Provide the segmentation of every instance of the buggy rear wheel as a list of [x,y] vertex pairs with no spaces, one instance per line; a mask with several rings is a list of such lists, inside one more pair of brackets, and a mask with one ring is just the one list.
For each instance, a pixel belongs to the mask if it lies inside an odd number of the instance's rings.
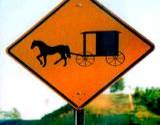
[[119,50],[118,55],[119,56],[107,56],[106,58],[106,62],[110,65],[115,66],[119,66],[124,63],[125,59],[125,55],[121,52]]
[[84,67],[88,67],[92,65],[93,63],[94,65],[95,59],[94,55],[93,57],[91,53],[87,52],[87,56],[83,56],[82,54],[82,56],[78,55],[76,57],[76,63],[81,66]]

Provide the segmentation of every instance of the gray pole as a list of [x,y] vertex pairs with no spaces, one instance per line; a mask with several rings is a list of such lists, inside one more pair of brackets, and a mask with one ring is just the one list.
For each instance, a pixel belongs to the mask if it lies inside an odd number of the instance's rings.
[[82,110],[74,110],[75,124],[76,125],[85,125],[84,111],[84,109],[80,109]]

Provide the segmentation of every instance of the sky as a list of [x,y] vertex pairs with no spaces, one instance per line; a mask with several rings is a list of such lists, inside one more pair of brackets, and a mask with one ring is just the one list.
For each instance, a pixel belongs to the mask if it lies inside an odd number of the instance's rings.
[[[19,110],[22,115],[22,119],[39,119],[44,115],[68,103],[63,99],[24,68],[20,65],[14,60],[6,54],[6,48],[18,38],[27,30],[35,24],[42,18],[63,0],[45,0],[41,1],[37,0],[0,0],[0,109],[9,110],[15,107]],[[160,87],[160,76],[159,78],[160,70],[159,66],[160,62],[160,11],[160,0],[97,0],[100,2],[110,10],[147,38],[155,44],[156,48],[150,55],[128,72],[124,76],[126,85],[135,88],[136,86],[143,87]]]

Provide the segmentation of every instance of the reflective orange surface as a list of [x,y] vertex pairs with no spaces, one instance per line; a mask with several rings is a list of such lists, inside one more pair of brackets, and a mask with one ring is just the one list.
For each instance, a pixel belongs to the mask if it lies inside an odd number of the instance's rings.
[[[144,39],[140,38],[118,21],[106,12],[109,10],[104,11],[91,0],[69,0],[60,8],[40,25],[27,35],[23,39],[19,39],[16,45],[10,49],[10,53],[23,62],[25,66],[30,67],[33,71],[44,79],[59,92],[65,96],[64,98],[67,98],[71,100],[70,104],[71,103],[74,107],[78,108],[84,105],[87,101],[101,90],[107,86],[114,78],[118,79],[119,75],[126,70],[137,61],[153,47],[144,41]],[[47,57],[47,63],[46,67],[42,67],[39,63],[36,57],[39,53],[38,47],[32,50],[30,48],[33,40],[41,40],[45,42],[48,46],[53,46],[61,44],[65,45],[69,45],[71,52],[75,53],[82,54],[83,50],[83,36],[81,33],[85,31],[109,31],[111,30],[115,30],[120,32],[119,39],[119,49],[125,56],[125,60],[123,64],[119,66],[115,66],[109,65],[106,61],[105,57],[95,57],[95,61],[93,65],[86,67],[79,66],[76,62],[76,55],[72,55],[70,60],[68,59],[66,68],[63,66],[64,62],[62,61],[56,65],[53,65],[55,61],[60,58],[60,54],[51,55]],[[95,52],[95,35],[89,35],[87,38],[87,50],[94,54]]]

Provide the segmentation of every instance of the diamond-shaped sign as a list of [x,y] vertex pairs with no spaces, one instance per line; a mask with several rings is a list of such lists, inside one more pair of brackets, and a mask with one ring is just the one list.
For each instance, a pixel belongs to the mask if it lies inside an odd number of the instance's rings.
[[102,6],[95,0],[66,0],[62,3],[19,39],[12,45],[8,49],[9,54],[17,60],[24,66],[67,100],[70,104],[76,108],[82,108],[110,85],[118,79],[153,50],[154,46],[144,37],[138,33],[136,31],[107,9]]

